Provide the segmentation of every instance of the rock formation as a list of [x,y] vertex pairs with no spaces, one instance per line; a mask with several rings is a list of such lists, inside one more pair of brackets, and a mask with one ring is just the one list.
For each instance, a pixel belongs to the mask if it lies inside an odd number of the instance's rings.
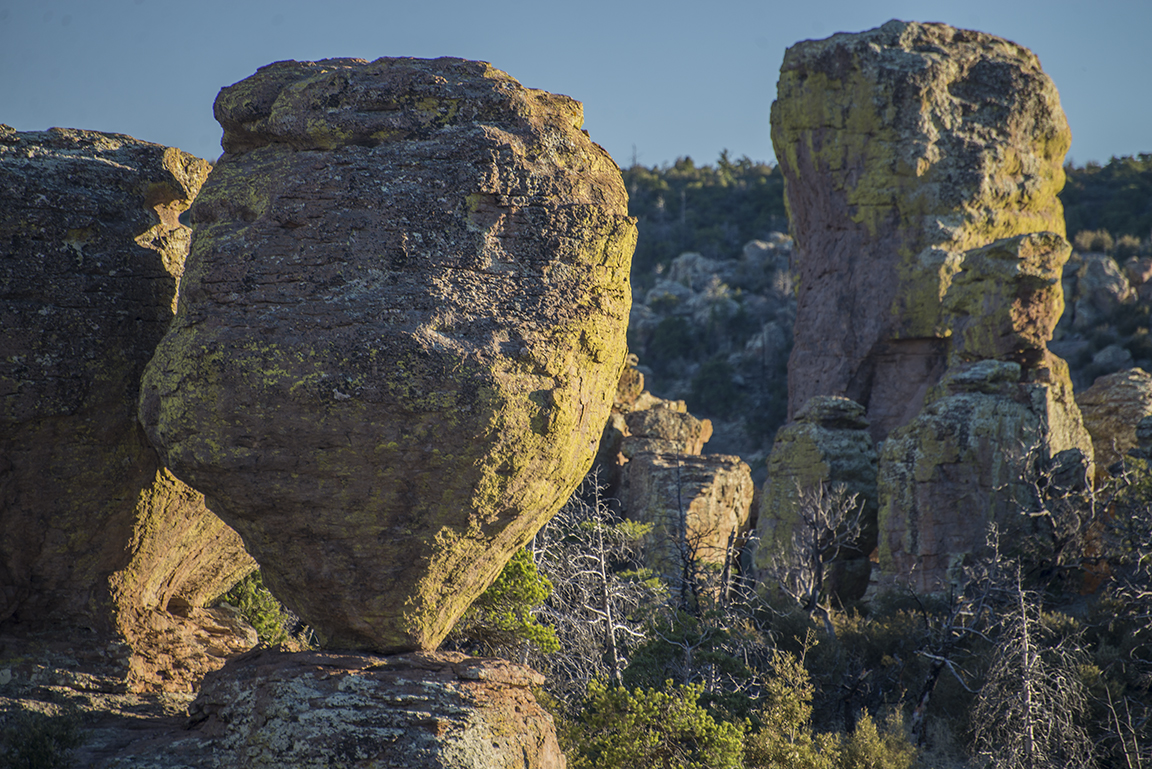
[[1026,463],[1037,459],[1033,451],[1043,444],[1046,433],[1043,386],[1021,384],[1021,367],[1015,362],[988,360],[952,368],[938,387],[939,394],[914,421],[888,435],[879,458],[879,561],[881,570],[920,591],[934,591],[961,576],[957,571],[970,555],[984,551],[989,523],[997,522],[1007,534],[1019,509],[1033,509],[1032,491],[1021,475]]
[[858,503],[864,507],[865,529],[853,548],[844,550],[829,575],[838,583],[832,587],[840,600],[859,599],[867,589],[871,564],[869,559],[876,546],[877,454],[863,406],[845,398],[832,396],[815,396],[800,410],[793,421],[779,430],[768,463],[768,475],[757,521],[758,542],[753,561],[759,582],[770,583],[781,569],[777,559],[792,560],[793,533],[799,523],[798,492],[823,485],[830,490],[842,484],[850,495],[858,495]]
[[1071,138],[1055,89],[1032,52],[994,36],[939,25],[892,21],[875,30],[798,43],[786,52],[772,113],[772,136],[783,173],[795,244],[794,267],[799,275],[796,339],[789,365],[789,415],[793,415],[814,395],[841,395],[864,405],[877,440],[917,415],[929,387],[940,379],[948,362],[952,322],[942,300],[965,268],[965,253],[1005,238],[1045,231],[1063,235],[1062,207],[1056,196],[1065,181],[1062,163]]
[[1102,480],[1114,464],[1122,460],[1129,451],[1138,447],[1137,425],[1143,418],[1152,414],[1152,375],[1139,368],[1135,368],[1101,377],[1088,389],[1078,395],[1076,399],[1084,418],[1084,424],[1091,436],[1095,455],[1097,480]]
[[789,413],[794,416],[815,395],[843,396],[863,404],[874,440],[887,440],[879,458],[879,557],[883,569],[907,575],[926,590],[945,582],[948,563],[982,544],[987,517],[1001,515],[955,502],[988,494],[1018,469],[1001,466],[1029,451],[1044,459],[1067,449],[1092,450],[1073,398],[1067,365],[1045,347],[1063,310],[1062,269],[1069,256],[1058,193],[1064,181],[1062,161],[1071,139],[1055,89],[1032,52],[1000,38],[945,26],[891,21],[878,29],[797,44],[786,53],[772,115],[773,140],[784,176],[796,247],[793,265],[799,276],[795,341],[789,367]]
[[710,420],[700,420],[688,413],[685,402],[661,399],[644,390],[644,375],[629,365],[621,377],[611,417],[602,441],[597,466],[600,482],[605,484],[604,496],[618,501],[620,514],[631,520],[652,525],[645,547],[647,564],[662,574],[680,577],[682,546],[700,563],[721,566],[739,551],[748,529],[755,488],[748,465],[737,456],[700,453],[713,432]]
[[114,134],[62,129],[23,133],[0,125],[0,348],[0,622],[5,633],[46,631],[90,638],[92,646],[126,641],[133,653],[125,658],[134,687],[184,688],[244,644],[247,635],[218,634],[220,620],[202,608],[255,566],[236,534],[204,507],[204,497],[165,471],[135,422],[140,375],[171,320],[191,231],[178,221],[208,174],[210,164],[181,151]]
[[140,421],[174,473],[206,493],[214,510],[239,530],[271,590],[316,631],[326,646],[387,652],[433,648],[507,561],[560,506],[590,467],[624,360],[629,298],[628,275],[635,234],[618,168],[580,129],[583,111],[578,101],[530,89],[485,63],[445,58],[280,62],[220,92],[215,105],[226,150],[191,210],[195,231],[177,317],[146,372],[140,406]]

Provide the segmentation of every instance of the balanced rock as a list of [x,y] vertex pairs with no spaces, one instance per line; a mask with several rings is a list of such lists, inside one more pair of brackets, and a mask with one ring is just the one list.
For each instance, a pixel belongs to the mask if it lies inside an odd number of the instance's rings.
[[833,586],[841,600],[859,598],[867,589],[871,564],[869,559],[876,546],[877,484],[877,454],[863,406],[846,398],[831,396],[816,396],[806,403],[793,420],[778,431],[768,461],[768,476],[757,521],[758,544],[753,563],[759,580],[771,584],[774,574],[782,573],[781,558],[786,563],[793,559],[793,534],[802,525],[799,493],[823,486],[830,490],[841,484],[863,507],[863,527],[860,537],[853,547],[845,549],[838,562],[829,569],[829,576],[839,584]]
[[[133,685],[183,689],[246,642],[246,633],[206,647],[203,620],[218,630],[219,622],[201,615],[206,605],[256,566],[235,533],[205,507],[203,496],[165,471],[136,423],[136,404],[142,371],[171,321],[191,232],[177,218],[188,207],[209,172],[210,164],[181,151],[115,134],[63,129],[24,133],[0,125],[0,347],[0,619],[7,631],[93,632],[92,644],[127,641]],[[188,640],[179,663],[169,665],[173,652],[159,638],[175,634]],[[179,615],[167,611],[174,603],[183,608]]]
[[569,98],[527,88],[486,63],[447,58],[279,62],[220,92],[215,107],[226,150],[191,210],[195,231],[176,319],[144,375],[140,421],[174,473],[205,492],[215,511],[239,531],[273,592],[314,629],[329,647],[395,651],[435,648],[465,609],[566,499],[591,464],[625,358],[625,332],[630,303],[628,275],[636,234],[618,167],[581,129],[582,106]]
[[1129,451],[1139,446],[1137,427],[1143,418],[1152,414],[1152,375],[1137,367],[1098,378],[1092,386],[1078,395],[1076,401],[1083,415],[1085,426],[1090,434],[1095,454],[1097,479],[1102,480],[1114,464],[1122,460]]
[[[876,440],[913,418],[949,363],[956,312],[942,301],[974,260],[998,273],[1029,272],[1014,265],[1011,255],[1041,245],[1013,246],[991,253],[978,251],[998,241],[1041,231],[1064,235],[1063,213],[1057,194],[1064,183],[1063,159],[1071,139],[1056,90],[1031,51],[1001,38],[942,25],[891,21],[877,29],[796,44],[785,55],[771,117],[773,141],[784,177],[795,246],[793,265],[799,275],[795,342],[789,366],[789,416],[816,395],[843,395],[864,405]],[[991,319],[995,327],[977,335],[1007,338],[1002,322],[1019,290],[1014,286],[989,295],[986,307],[971,319],[980,325]],[[1023,319],[1033,326],[1052,328],[1062,311],[1051,288],[1029,310],[1055,316]],[[1047,282],[1049,266],[1059,274],[1061,246],[1034,259]]]

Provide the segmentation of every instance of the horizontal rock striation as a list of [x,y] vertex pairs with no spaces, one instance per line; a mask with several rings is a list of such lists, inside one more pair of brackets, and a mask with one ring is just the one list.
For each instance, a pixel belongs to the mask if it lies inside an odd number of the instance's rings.
[[526,88],[486,63],[444,58],[279,62],[220,92],[215,106],[226,150],[191,210],[196,229],[176,320],[146,372],[139,412],[146,431],[176,475],[202,489],[260,562],[266,584],[331,647],[395,651],[433,648],[507,561],[561,505],[590,466],[625,356],[624,336],[630,304],[628,273],[636,235],[619,169],[581,130],[582,105],[568,98]]

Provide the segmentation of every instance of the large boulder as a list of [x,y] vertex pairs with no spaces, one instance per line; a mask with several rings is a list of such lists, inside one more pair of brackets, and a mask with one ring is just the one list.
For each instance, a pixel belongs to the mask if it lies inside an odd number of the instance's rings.
[[[209,173],[209,164],[182,151],[115,134],[63,129],[22,133],[0,125],[0,413],[0,621],[8,632],[45,630],[89,638],[94,645],[127,640],[133,685],[185,689],[248,639],[246,633],[219,643],[207,637],[204,623],[219,625],[200,610],[254,567],[237,534],[207,509],[202,495],[166,472],[135,421],[141,373],[171,320],[191,231],[179,221]],[[176,653],[159,638],[174,635],[186,639],[185,653]]]
[[176,319],[144,375],[140,419],[173,473],[205,492],[215,511],[236,528],[262,567],[266,584],[330,647],[394,651],[434,648],[507,561],[564,502],[592,462],[625,358],[630,259],[636,235],[619,169],[581,130],[582,106],[566,97],[527,88],[487,63],[446,58],[279,62],[220,92],[215,105],[225,151],[191,211],[195,232]]
[[[1064,182],[1063,159],[1071,138],[1054,86],[1031,51],[1001,38],[942,25],[891,21],[877,29],[796,44],[785,55],[771,117],[773,141],[784,177],[795,245],[793,265],[799,275],[795,342],[789,366],[789,416],[815,395],[839,395],[864,404],[876,440],[915,417],[948,364],[955,313],[941,302],[980,250],[1001,239],[1042,232],[1064,236],[1063,211],[1057,195]],[[1062,309],[1049,292],[1035,308],[1055,317],[1027,318],[1031,325],[1052,328]],[[1060,249],[1041,260],[1059,272]],[[1014,289],[987,298],[1011,304]],[[1003,256],[987,252],[978,258],[987,266]],[[996,320],[1011,311],[1006,307],[988,312]]]
[[877,29],[797,44],[785,56],[772,117],[773,142],[780,160],[796,245],[793,264],[800,276],[794,346],[789,366],[789,414],[818,394],[848,397],[864,406],[874,440],[886,440],[878,460],[879,558],[882,569],[927,590],[943,586],[951,566],[982,548],[988,522],[1004,520],[1024,502],[1011,474],[1021,469],[1021,450],[1038,463],[1075,448],[1091,463],[1091,443],[1072,395],[1068,366],[1046,347],[1064,308],[1062,276],[1070,254],[1058,194],[1064,182],[1063,159],[1071,138],[1056,90],[1031,51],[1001,38],[942,25],[891,21]]
[[1114,464],[1122,460],[1129,451],[1138,447],[1137,424],[1145,417],[1152,414],[1152,375],[1139,368],[1134,368],[1097,378],[1092,386],[1078,395],[1076,401],[1083,415],[1085,425],[1092,438],[1096,462],[1097,479],[1102,480]]

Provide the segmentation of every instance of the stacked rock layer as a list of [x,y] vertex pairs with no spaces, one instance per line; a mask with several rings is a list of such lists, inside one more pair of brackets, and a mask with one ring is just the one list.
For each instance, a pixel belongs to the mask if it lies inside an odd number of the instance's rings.
[[636,233],[618,167],[581,129],[582,107],[570,98],[528,89],[489,64],[453,59],[336,60],[275,63],[219,93],[215,110],[224,131],[224,153],[191,212],[196,227],[176,320],[145,374],[140,419],[174,473],[206,492],[215,510],[238,530],[262,567],[267,585],[332,647],[395,651],[434,647],[514,552],[557,510],[590,466],[623,363],[629,302],[628,273]]

